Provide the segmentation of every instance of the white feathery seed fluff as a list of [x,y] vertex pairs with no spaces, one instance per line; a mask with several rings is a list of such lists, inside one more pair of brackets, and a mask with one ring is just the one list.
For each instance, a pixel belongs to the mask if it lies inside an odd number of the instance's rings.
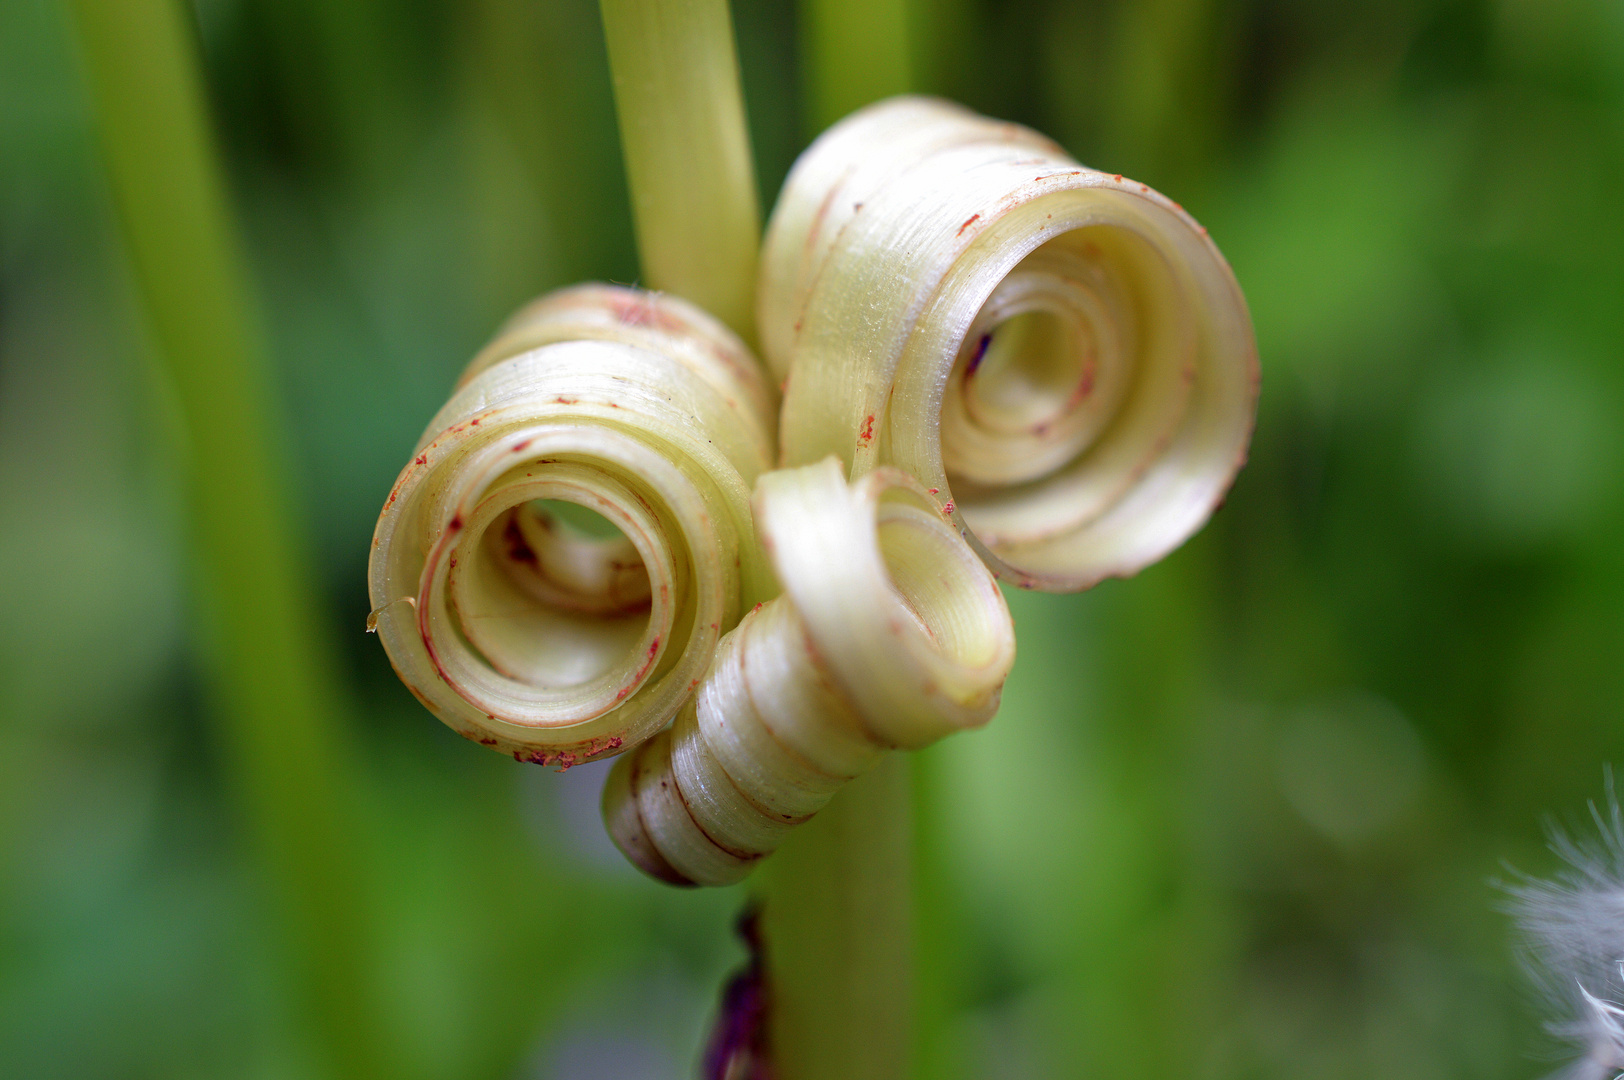
[[1605,807],[1589,804],[1597,836],[1582,836],[1551,827],[1551,848],[1569,865],[1552,880],[1527,878],[1506,887],[1513,897],[1510,909],[1521,931],[1528,968],[1556,1017],[1548,1026],[1553,1033],[1572,1044],[1583,1056],[1558,1074],[1564,1080],[1611,1080],[1624,1072],[1624,823],[1610,769],[1607,774]]

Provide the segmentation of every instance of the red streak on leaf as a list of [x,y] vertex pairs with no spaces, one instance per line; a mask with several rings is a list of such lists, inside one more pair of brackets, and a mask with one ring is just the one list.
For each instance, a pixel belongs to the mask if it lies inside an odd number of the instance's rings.
[[873,436],[873,426],[875,417],[872,413],[866,417],[864,425],[859,435],[860,441],[866,443],[872,440]]
[[981,215],[977,213],[962,223],[957,232],[959,236],[971,225],[975,222],[980,219]]

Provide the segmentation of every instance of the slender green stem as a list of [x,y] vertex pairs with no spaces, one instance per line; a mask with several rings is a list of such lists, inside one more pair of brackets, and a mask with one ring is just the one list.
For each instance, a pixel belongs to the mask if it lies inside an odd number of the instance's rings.
[[251,313],[248,283],[209,134],[195,47],[178,0],[74,0],[71,6],[93,95],[115,201],[151,332],[180,403],[187,434],[189,513],[221,744],[281,916],[291,979],[313,1029],[324,1072],[344,1079],[387,1076],[365,945],[363,907],[356,876],[338,686],[320,643],[311,579],[290,529],[290,503],[273,444],[274,429],[261,340]]
[[915,83],[909,37],[910,0],[801,0],[800,16],[803,65],[805,73],[808,115],[814,135],[859,107],[912,89]]
[[643,275],[647,286],[678,294],[704,307],[750,341],[754,340],[754,301],[760,217],[728,0],[600,0]]

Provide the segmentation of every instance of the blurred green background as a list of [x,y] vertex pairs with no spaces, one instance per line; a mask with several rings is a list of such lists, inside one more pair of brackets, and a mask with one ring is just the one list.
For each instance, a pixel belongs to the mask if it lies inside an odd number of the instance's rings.
[[[1540,818],[1578,814],[1624,746],[1624,5],[1597,0],[914,0],[910,81],[1052,134],[1084,162],[1145,181],[1185,203],[1228,254],[1254,309],[1265,379],[1252,460],[1212,525],[1160,567],[1075,597],[1013,595],[1021,654],[996,722],[917,759],[923,1073],[946,1078],[1532,1077],[1550,1069],[1492,879],[1551,869]],[[384,1035],[402,1078],[656,1079],[687,1076],[720,980],[743,956],[728,927],[743,893],[671,891],[638,878],[600,835],[595,768],[560,775],[500,758],[444,730],[396,682],[364,623],[366,550],[374,518],[408,449],[466,361],[511,308],[543,290],[584,278],[637,279],[598,13],[592,0],[198,0],[190,11],[271,354],[289,473],[355,742],[340,778],[358,802],[353,864]],[[4,0],[0,17],[0,1056],[9,1077],[308,1077],[321,1068],[208,702],[209,641],[196,628],[181,481],[188,437],[130,280],[68,11],[52,0]],[[734,15],[765,206],[830,104],[812,94],[793,2],[739,2]]]

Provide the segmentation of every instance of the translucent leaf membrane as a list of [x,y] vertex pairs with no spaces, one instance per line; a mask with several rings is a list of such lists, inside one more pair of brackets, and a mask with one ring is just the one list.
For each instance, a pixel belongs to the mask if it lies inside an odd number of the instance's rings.
[[755,492],[756,527],[784,593],[752,611],[724,638],[694,700],[685,705],[672,727],[617,763],[604,792],[604,818],[617,844],[632,862],[656,878],[676,884],[723,885],[741,879],[797,825],[819,811],[845,782],[871,768],[886,750],[920,748],[946,735],[985,723],[995,711],[1014,656],[1013,624],[995,581],[952,525],[941,503],[916,481],[894,469],[881,468],[848,485],[837,459],[762,476]]
[[471,364],[450,401],[435,417],[388,498],[375,533],[368,576],[375,627],[401,679],[434,714],[461,734],[521,759],[564,766],[629,749],[663,727],[692,695],[720,639],[747,606],[777,590],[751,528],[749,490],[771,461],[772,394],[742,343],[717,321],[677,298],[590,284],[549,295],[522,311]]
[[1250,317],[1232,273],[1204,230],[1176,204],[1140,183],[1081,167],[1042,135],[932,99],[903,96],[861,110],[824,133],[795,164],[768,225],[757,311],[766,358],[786,393],[780,431],[783,464],[796,465],[836,454],[855,477],[884,464],[896,465],[936,491],[967,539],[996,574],[1023,586],[1061,592],[1085,588],[1105,577],[1131,574],[1177,547],[1209,517],[1243,462],[1255,412],[1258,368]]

